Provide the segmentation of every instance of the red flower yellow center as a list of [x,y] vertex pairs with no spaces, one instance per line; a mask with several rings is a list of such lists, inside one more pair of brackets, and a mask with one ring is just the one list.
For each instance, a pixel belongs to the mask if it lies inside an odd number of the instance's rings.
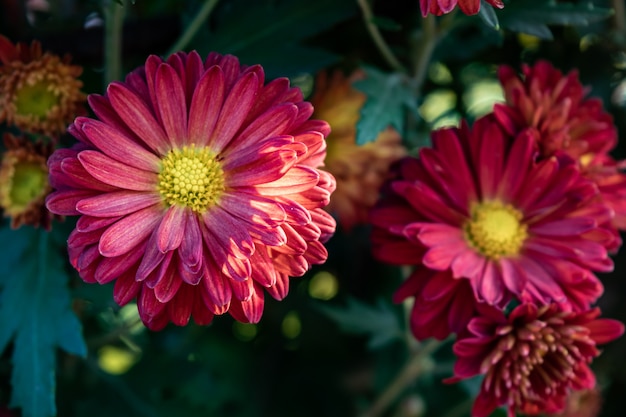
[[521,223],[522,213],[509,204],[505,205],[498,201],[486,201],[473,206],[471,210],[471,217],[465,224],[463,228],[466,241],[483,256],[496,260],[504,256],[514,256],[518,254],[527,236],[527,226]]
[[54,92],[49,84],[43,81],[39,81],[31,85],[27,84],[21,87],[16,93],[14,101],[17,114],[25,116],[31,115],[40,120],[45,118],[53,107],[58,105],[60,101],[59,95]]
[[175,204],[190,207],[194,212],[203,213],[217,202],[225,189],[224,173],[220,163],[208,148],[197,149],[195,145],[185,146],[181,149],[172,149],[162,160],[162,169],[158,176],[159,180],[158,189],[165,203],[171,206]]

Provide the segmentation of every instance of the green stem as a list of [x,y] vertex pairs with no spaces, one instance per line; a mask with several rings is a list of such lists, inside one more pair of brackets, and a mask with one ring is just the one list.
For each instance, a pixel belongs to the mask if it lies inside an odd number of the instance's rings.
[[415,381],[424,368],[425,359],[440,346],[440,342],[435,340],[430,340],[422,346],[409,360],[394,379],[374,402],[370,408],[361,417],[377,417],[382,415],[388,408],[400,395],[406,388],[410,384]]
[[110,82],[121,79],[122,75],[122,41],[123,23],[125,10],[123,6],[112,0],[105,0],[103,9],[104,9],[105,24],[104,43],[105,64],[104,71],[104,87],[106,88]]
[[356,0],[361,9],[366,28],[379,51],[385,60],[389,65],[392,68],[396,71],[402,72],[406,72],[405,68],[395,56],[383,38],[378,28],[373,22],[374,16],[368,0]]
[[168,55],[175,53],[184,49],[193,38],[209,16],[220,0],[207,0],[203,5],[181,36],[172,47]]

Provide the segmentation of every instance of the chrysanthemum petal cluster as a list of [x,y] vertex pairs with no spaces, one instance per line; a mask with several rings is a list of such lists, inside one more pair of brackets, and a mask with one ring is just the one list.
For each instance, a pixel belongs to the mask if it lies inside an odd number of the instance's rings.
[[600,353],[595,347],[621,336],[624,326],[612,320],[596,319],[600,312],[592,307],[604,290],[596,274],[613,271],[613,260],[608,256],[620,247],[616,205],[624,205],[624,185],[619,165],[608,154],[618,140],[610,116],[602,111],[599,100],[586,100],[574,73],[566,77],[543,62],[533,72],[526,67],[526,82],[506,76],[508,69],[503,69],[508,102],[470,125],[464,122],[457,128],[444,128],[432,132],[432,147],[420,149],[418,157],[402,160],[393,179],[384,186],[384,195],[371,213],[373,251],[378,260],[416,268],[394,295],[397,302],[414,296],[410,320],[411,329],[418,340],[432,337],[442,340],[455,332],[457,362],[454,381],[484,374],[483,384],[474,407],[473,416],[487,416],[495,408],[504,404],[512,417],[516,411],[533,414],[560,412],[571,391],[594,388],[595,380],[587,364]]
[[317,76],[315,92],[310,100],[315,109],[313,116],[328,122],[332,130],[327,139],[327,154],[324,168],[336,178],[337,188],[333,194],[330,203],[325,209],[336,217],[343,229],[348,231],[357,225],[367,223],[368,212],[378,199],[380,187],[388,177],[391,164],[407,154],[400,135],[392,126],[381,132],[375,140],[361,146],[356,145],[356,126],[359,116],[359,112],[366,99],[364,94],[352,87],[353,82],[366,76],[362,71],[356,71],[348,78],[340,70],[330,73],[323,71]]
[[23,43],[13,44],[5,37],[0,35],[0,123],[6,123],[26,132],[55,137],[65,132],[68,125],[75,117],[85,113],[84,105],[86,96],[81,92],[82,82],[78,78],[82,72],[81,66],[71,65],[69,55],[63,58],[48,52],[43,53],[40,42],[34,41],[29,45]]
[[478,317],[473,318],[467,327],[467,334],[455,343],[453,349],[458,359],[455,365],[455,379],[469,378],[479,374],[484,374],[480,395],[474,404],[472,415],[478,417],[488,417],[495,408],[504,405],[508,410],[508,416],[514,417],[517,411],[530,415],[559,412],[565,408],[567,397],[571,390],[593,389],[596,383],[594,375],[588,365],[600,352],[597,346],[612,341],[624,333],[624,324],[614,320],[597,318],[601,312],[597,308],[581,312],[565,311],[558,304],[551,304],[540,307],[526,303],[518,306],[506,317],[501,310],[488,308]]
[[323,164],[328,123],[309,119],[314,109],[284,77],[266,84],[261,66],[243,67],[235,57],[213,53],[204,60],[195,52],[174,54],[166,60],[153,56],[123,81],[110,83],[104,96],[90,95],[89,103],[98,119],[78,117],[68,130],[80,141],[74,148],[57,150],[49,160],[51,182],[56,191],[47,198],[47,207],[54,213],[81,216],[68,241],[70,261],[86,282],[104,284],[115,280],[114,298],[121,306],[136,298],[141,319],[150,329],[161,329],[169,322],[185,326],[191,315],[198,324],[208,324],[215,315],[229,312],[237,321],[256,322],[262,317],[265,291],[278,300],[287,296],[290,277],[302,276],[313,264],[323,263],[328,255],[323,244],[335,231],[335,220],[323,209],[336,185],[333,176],[316,168]]
[[[457,5],[465,15],[474,15],[479,12],[481,5],[481,0],[420,0],[420,7],[422,16],[426,17],[429,13],[438,16],[452,12]],[[486,0],[492,7],[503,8],[505,4],[500,0]]]
[[506,103],[495,104],[494,113],[502,126],[512,135],[531,126],[540,132],[537,144],[541,157],[546,158],[559,154],[564,154],[574,159],[586,177],[592,180],[598,187],[606,205],[616,213],[611,223],[620,230],[626,230],[626,175],[622,172],[626,167],[626,162],[616,162],[609,153],[617,146],[617,131],[611,115],[604,110],[600,99],[588,97],[589,89],[584,87],[579,80],[578,71],[574,70],[565,75],[546,61],[540,61],[531,66],[523,65],[521,76],[512,67],[501,66],[498,73],[505,95]]

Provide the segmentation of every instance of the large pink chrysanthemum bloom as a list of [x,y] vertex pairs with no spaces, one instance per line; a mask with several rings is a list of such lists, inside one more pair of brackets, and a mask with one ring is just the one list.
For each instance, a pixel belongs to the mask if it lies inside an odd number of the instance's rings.
[[[449,13],[458,5],[462,12],[467,15],[473,15],[479,12],[481,5],[481,0],[420,0],[420,7],[423,17],[427,17],[428,13],[438,16]],[[504,3],[500,0],[485,0],[491,5],[500,9],[504,7]]]
[[264,72],[260,66],[242,67],[235,57],[211,53],[205,62],[194,52],[174,54],[165,61],[155,55],[148,58],[145,65],[127,76],[125,82],[111,82],[105,96],[91,95],[88,101],[99,120],[78,117],[69,130],[80,142],[74,148],[57,150],[49,160],[51,182],[56,191],[47,198],[47,207],[56,214],[81,215],[68,241],[70,261],[86,282],[103,284],[115,280],[114,298],[121,306],[136,297],[141,320],[151,329],[160,329],[170,322],[184,326],[192,315],[198,324],[210,323],[214,315],[229,312],[237,321],[257,322],[262,315],[265,289],[277,300],[287,296],[290,276],[302,276],[312,264],[323,263],[328,256],[323,244],[335,230],[335,221],[323,209],[336,185],[333,176],[316,168],[323,164],[328,124],[318,120],[308,120],[314,110],[297,88],[291,88],[284,77],[264,85]]
[[516,411],[526,414],[555,413],[564,409],[568,395],[573,391],[594,388],[596,383],[595,377],[588,364],[601,353],[596,346],[612,341],[624,333],[623,323],[609,319],[598,319],[600,312],[598,308],[579,312],[564,311],[556,304],[539,307],[533,304],[520,304],[506,317],[503,312],[493,308],[482,308],[481,316],[473,318],[468,325],[467,332],[456,341],[453,350],[457,357],[454,369],[455,376],[447,381],[453,382],[482,374],[484,378],[472,411],[473,417],[488,417],[495,408],[503,405],[507,407],[509,417],[514,417]]
[[532,66],[524,65],[520,76],[512,67],[504,66],[499,68],[498,74],[504,90],[506,103],[497,103],[494,108],[494,114],[509,134],[516,134],[529,126],[539,130],[538,147],[542,157],[550,157],[561,151],[576,160],[584,174],[596,183],[606,204],[615,211],[614,226],[622,230],[626,230],[626,175],[621,172],[626,166],[626,162],[616,162],[608,153],[616,147],[618,137],[612,116],[604,110],[601,100],[597,98],[588,98],[589,89],[582,86],[577,71],[572,71],[565,75],[546,61],[540,61]]
[[454,278],[467,278],[478,301],[502,307],[515,298],[544,304],[551,302],[567,303],[573,309],[586,309],[602,292],[601,282],[589,271],[612,271],[613,264],[607,253],[607,247],[613,247],[614,236],[608,229],[612,213],[597,197],[597,187],[584,177],[570,159],[551,158],[535,162],[535,137],[532,130],[527,130],[515,138],[507,136],[490,116],[476,120],[472,130],[465,124],[460,128],[449,128],[432,132],[433,147],[420,149],[419,158],[407,158],[400,167],[399,178],[389,183],[389,193],[370,214],[374,228],[373,253],[381,260],[424,266],[437,271],[450,270]]

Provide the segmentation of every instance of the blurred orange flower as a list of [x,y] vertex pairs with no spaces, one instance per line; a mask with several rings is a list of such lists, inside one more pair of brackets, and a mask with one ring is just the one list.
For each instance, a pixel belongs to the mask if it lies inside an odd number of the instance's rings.
[[82,72],[82,67],[69,64],[69,56],[62,58],[49,52],[43,53],[39,41],[33,41],[30,46],[24,43],[12,44],[7,38],[0,35],[0,123],[5,122],[27,132],[55,136],[64,133],[69,123],[77,116],[85,114],[84,103],[87,97],[80,91],[83,84],[78,78]]
[[351,86],[354,81],[364,78],[365,74],[358,70],[347,78],[340,70],[330,74],[324,71],[317,75],[315,92],[310,100],[315,109],[313,117],[328,121],[332,130],[327,139],[327,155],[323,169],[334,175],[337,182],[337,190],[332,194],[330,204],[325,208],[338,218],[339,223],[347,232],[355,226],[366,222],[369,210],[378,199],[380,187],[388,177],[390,165],[407,154],[406,150],[402,144],[402,139],[399,133],[391,127],[380,133],[376,140],[361,146],[356,145],[356,125],[359,119],[359,112],[366,100],[366,95]]

